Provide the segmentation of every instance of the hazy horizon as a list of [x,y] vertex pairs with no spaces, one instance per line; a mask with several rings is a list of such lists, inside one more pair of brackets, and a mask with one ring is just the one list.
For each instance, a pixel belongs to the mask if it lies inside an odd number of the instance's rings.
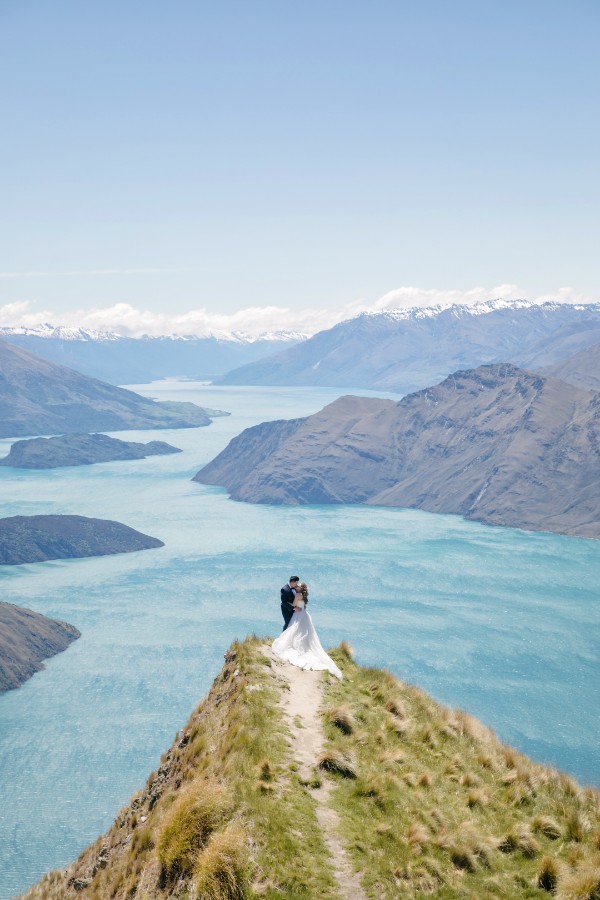
[[600,7],[588,0],[485,6],[466,0],[450,5],[434,0],[417,6],[385,0],[369,8],[357,3],[303,4],[300,9],[262,0],[249,6],[236,0],[217,7],[180,0],[170,4],[109,1],[95,8],[68,0],[33,0],[0,5],[0,65],[6,86],[1,103],[5,136],[0,152],[1,219],[0,325],[30,325],[43,322],[133,333],[295,330],[311,334],[362,311],[453,302],[472,303],[497,297],[586,303],[599,300],[597,267],[600,127],[595,111],[600,70],[597,43]]

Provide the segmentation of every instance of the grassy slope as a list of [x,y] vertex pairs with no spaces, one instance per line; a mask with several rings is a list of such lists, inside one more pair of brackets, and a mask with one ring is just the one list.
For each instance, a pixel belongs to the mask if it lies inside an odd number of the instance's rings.
[[[533,763],[506,746],[472,717],[442,708],[419,690],[401,683],[386,672],[359,668],[341,649],[333,654],[346,675],[343,682],[327,680],[324,722],[329,746],[323,762],[333,767],[344,761],[347,775],[331,774],[336,783],[332,799],[342,821],[343,837],[369,897],[507,898],[551,896],[539,883],[541,877],[561,900],[589,900],[600,896],[600,795],[580,788],[568,777]],[[214,897],[325,898],[337,896],[310,789],[300,783],[290,763],[282,714],[276,702],[281,686],[255,637],[232,646],[221,674],[140,794],[119,815],[114,825],[65,872],[52,873],[25,895],[30,900],[68,898],[209,898]]]

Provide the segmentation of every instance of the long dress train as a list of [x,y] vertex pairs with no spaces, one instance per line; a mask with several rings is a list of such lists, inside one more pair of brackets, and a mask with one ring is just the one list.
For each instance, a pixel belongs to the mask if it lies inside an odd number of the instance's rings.
[[273,651],[278,657],[306,670],[327,670],[341,680],[343,676],[341,671],[323,649],[309,613],[304,607],[303,601],[295,601],[302,606],[295,611],[290,624],[272,644]]

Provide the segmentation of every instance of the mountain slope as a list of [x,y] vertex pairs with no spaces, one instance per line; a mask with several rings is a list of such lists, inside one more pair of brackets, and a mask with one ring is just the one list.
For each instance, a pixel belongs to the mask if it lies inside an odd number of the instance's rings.
[[273,659],[268,646],[253,637],[232,646],[207,698],[199,705],[141,791],[119,813],[113,826],[66,869],[50,873],[24,895],[24,900],[65,900],[69,898],[175,900],[331,898],[382,900],[424,896],[447,900],[480,900],[484,897],[545,898],[551,888],[559,899],[597,896],[591,891],[599,882],[600,797],[594,789],[584,790],[565,775],[535,763],[500,742],[489,729],[465,713],[441,707],[426,694],[383,671],[356,666],[343,646],[332,654],[345,675],[341,683]]
[[131,392],[85,376],[71,369],[47,361],[27,351],[0,340],[0,437],[10,437],[71,432],[135,429],[199,427],[210,424],[210,418],[206,411],[190,403],[157,403]]
[[235,500],[272,503],[357,503],[418,508],[439,513],[454,513],[486,523],[600,538],[600,395],[505,364],[455,373],[438,386],[409,395],[398,402],[345,396],[311,417],[291,422],[270,422],[246,430],[195,476],[197,482],[225,486]]
[[56,654],[67,648],[69,644],[80,636],[80,632],[71,625],[14,605],[0,601],[0,692],[17,687],[43,668],[43,660]]
[[508,303],[497,301],[474,306],[455,306],[444,309],[418,309],[362,315],[319,333],[299,346],[237,369],[216,380],[221,384],[308,385],[368,388],[405,393],[436,383],[454,371],[489,363],[511,361],[531,369],[546,365],[600,340],[600,304],[579,307],[563,304],[548,303],[540,305],[519,301]]
[[600,342],[578,352],[552,365],[544,367],[540,370],[543,374],[555,377],[580,387],[595,390],[600,390]]

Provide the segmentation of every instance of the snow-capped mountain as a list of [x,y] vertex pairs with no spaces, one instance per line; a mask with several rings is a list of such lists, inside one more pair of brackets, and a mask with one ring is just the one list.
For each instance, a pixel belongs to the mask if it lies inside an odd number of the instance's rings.
[[538,304],[523,300],[495,300],[472,305],[403,309],[361,314],[315,335],[304,343],[301,354],[279,353],[232,371],[218,382],[226,384],[313,385],[371,389],[405,393],[436,384],[455,371],[498,362],[509,362],[535,369],[550,365],[600,341],[600,304],[576,305],[552,302]]
[[48,360],[68,366],[80,372],[114,384],[130,384],[143,383],[171,376],[205,379],[210,379],[233,368],[256,360],[276,351],[287,349],[306,339],[306,335],[289,331],[266,332],[256,337],[241,332],[217,334],[201,337],[194,335],[172,335],[131,337],[113,333],[44,323],[33,327],[0,327],[0,338],[29,350]]

